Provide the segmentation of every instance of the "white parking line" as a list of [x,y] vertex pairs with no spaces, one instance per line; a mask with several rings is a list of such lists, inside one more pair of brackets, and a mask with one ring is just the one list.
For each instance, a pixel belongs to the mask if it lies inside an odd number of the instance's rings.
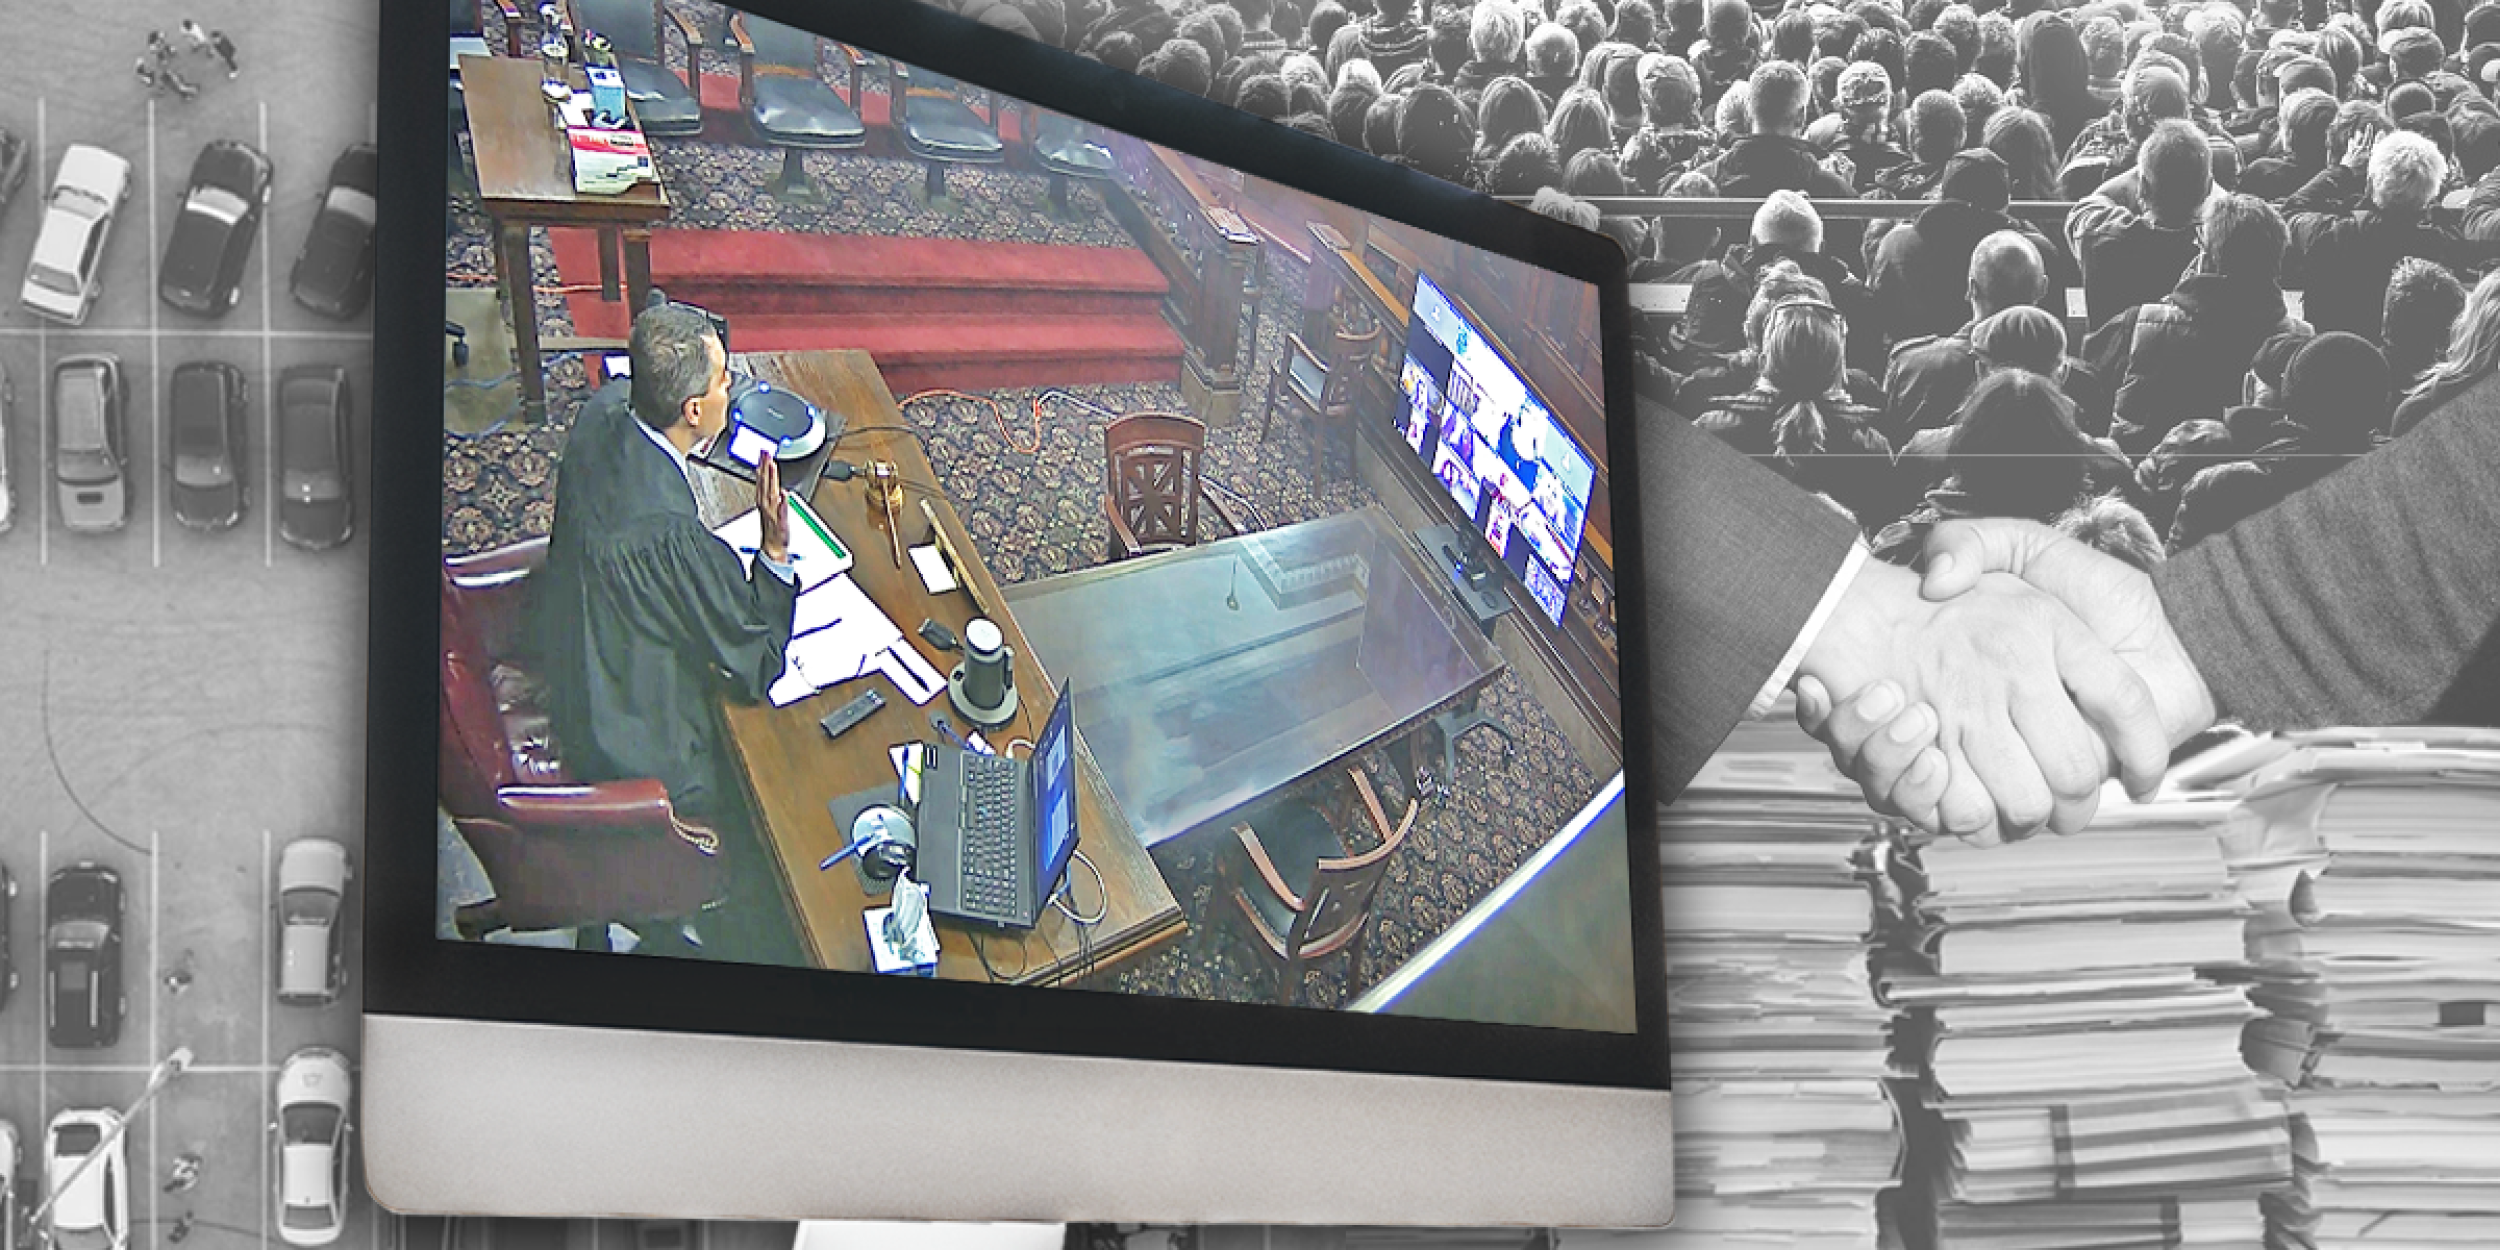
[[[45,1033],[37,1038],[37,1061],[35,1068],[37,1076],[37,1131],[42,1133],[49,1122],[48,1091],[48,1054],[49,1050],[48,1019],[50,996],[45,994],[45,1006],[40,1014],[46,1015]],[[38,873],[34,886],[37,892],[37,925],[35,932],[39,934],[48,932],[49,830],[38,830]]]
[[[194,1063],[182,1069],[185,1078],[197,1075],[272,1075],[277,1070],[274,1065],[250,1064],[204,1064]],[[65,1071],[89,1074],[147,1076],[155,1071],[155,1064],[73,1064],[65,1067]],[[48,1064],[0,1063],[0,1074],[48,1071]]]
[[[150,833],[149,885],[150,891],[149,975],[144,992],[149,1021],[149,1057],[153,1060],[162,1057],[160,1007],[156,991],[161,982],[161,841],[159,831],[152,829]],[[138,1175],[151,1179],[161,1159],[158,1128],[160,1119],[155,1104],[151,1103],[145,1110],[148,1118],[147,1163]],[[149,1184],[144,1187],[148,1197],[148,1227],[158,1227],[159,1185]]]
[[[274,869],[273,833],[265,827],[262,833],[263,860],[259,880],[261,946],[260,1045],[263,1068],[272,1071],[269,1030],[271,993],[270,977],[274,959],[272,925],[269,920],[271,904],[270,893]],[[261,1097],[260,1113],[263,1137],[257,1152],[260,1176],[255,1204],[260,1216],[260,1234],[263,1245],[269,1244],[270,1190],[269,1164],[272,1151],[267,1135],[270,1131],[272,1086],[268,1079],[258,1082]]]
[[164,475],[162,461],[165,449],[162,426],[158,323],[159,312],[156,294],[160,279],[158,269],[156,100],[152,93],[147,103],[148,193],[148,244],[149,282],[145,299],[149,315],[149,378],[146,385],[151,419],[151,477],[152,490],[151,525],[152,567],[162,568],[162,517],[164,510]]
[[[39,455],[36,498],[39,521],[39,566],[48,567],[48,522],[55,490],[49,445],[51,419],[49,359],[44,322],[39,318],[34,332],[38,345],[36,392],[39,400],[35,418],[39,428]],[[46,194],[49,184],[45,169],[47,158],[47,112],[45,100],[37,98],[36,194]]]
[[[266,439],[268,468],[263,478],[264,546],[264,568],[274,565],[274,516],[278,499],[277,483],[275,479],[274,422],[273,343],[272,330],[270,253],[275,240],[265,238],[261,247],[262,293],[261,373],[269,400],[264,406],[270,413],[270,438]],[[266,100],[258,102],[258,149],[265,155],[269,150]],[[273,233],[274,223],[263,222],[264,235]]]
[[0,327],[0,337],[116,338],[120,339],[174,337],[185,339],[265,339],[343,343],[365,343],[371,340],[371,332],[321,330],[199,328],[177,327],[162,330],[151,327],[48,327],[39,322],[35,327]]

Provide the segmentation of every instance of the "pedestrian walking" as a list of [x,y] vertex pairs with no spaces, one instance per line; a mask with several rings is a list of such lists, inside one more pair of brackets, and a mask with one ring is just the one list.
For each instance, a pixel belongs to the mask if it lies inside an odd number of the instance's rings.
[[164,1191],[168,1193],[186,1192],[197,1184],[202,1166],[201,1156],[196,1153],[186,1153],[177,1157],[173,1163],[170,1176],[164,1186]]
[[168,65],[176,54],[172,45],[163,35],[161,31],[151,30],[148,36],[148,45],[150,53],[159,65]]
[[164,84],[154,65],[148,57],[142,56],[137,62],[135,71],[138,77],[147,88],[151,97],[162,92]]
[[230,80],[239,75],[239,64],[236,46],[221,29],[209,32],[208,38],[211,48],[224,64]]
[[187,18],[180,23],[180,31],[190,43],[190,51],[197,52],[205,50],[209,44],[208,32],[195,20]]
[[160,70],[160,75],[166,86],[182,99],[187,100],[195,98],[199,92],[199,88],[185,79],[171,66],[167,65]]

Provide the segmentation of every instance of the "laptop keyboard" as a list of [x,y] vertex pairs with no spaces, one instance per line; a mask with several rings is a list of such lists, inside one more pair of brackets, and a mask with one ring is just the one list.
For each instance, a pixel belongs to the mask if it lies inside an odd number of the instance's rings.
[[1001,916],[1011,913],[1016,904],[1015,873],[1019,775],[1013,762],[1003,757],[968,755],[963,758],[965,803],[962,808],[961,881],[963,900],[968,907]]

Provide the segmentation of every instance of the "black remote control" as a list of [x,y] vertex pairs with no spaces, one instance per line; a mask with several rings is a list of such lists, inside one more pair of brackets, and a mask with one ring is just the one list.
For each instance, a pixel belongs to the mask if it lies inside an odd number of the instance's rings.
[[825,716],[819,723],[830,739],[836,737],[885,707],[885,701],[874,689],[870,689]]

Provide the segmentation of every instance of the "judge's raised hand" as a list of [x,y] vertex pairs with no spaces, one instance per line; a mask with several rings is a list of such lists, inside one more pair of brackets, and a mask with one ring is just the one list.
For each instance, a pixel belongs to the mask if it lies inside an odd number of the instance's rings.
[[[2062,600],[2144,681],[2163,743],[2172,748],[2210,725],[2216,713],[2211,695],[2167,620],[2149,576],[2054,530],[2025,520],[1986,519],[1946,522],[1930,534],[1921,594],[1930,601],[1949,599],[1974,588],[1987,573],[2012,573]],[[1799,723],[1829,746],[1836,763],[1861,786],[1879,808],[1937,829],[1925,816],[1942,800],[1946,783],[1921,767],[1920,752],[1900,745],[1895,733],[1917,739],[1911,711],[1880,705],[1862,693],[1835,703],[1824,689],[1799,681]],[[2121,772],[2130,792],[2141,799],[2157,785],[2160,776]]]
[[780,483],[776,458],[770,455],[761,456],[754,482],[756,503],[760,525],[759,553],[777,565],[788,561],[789,522],[785,494]]

